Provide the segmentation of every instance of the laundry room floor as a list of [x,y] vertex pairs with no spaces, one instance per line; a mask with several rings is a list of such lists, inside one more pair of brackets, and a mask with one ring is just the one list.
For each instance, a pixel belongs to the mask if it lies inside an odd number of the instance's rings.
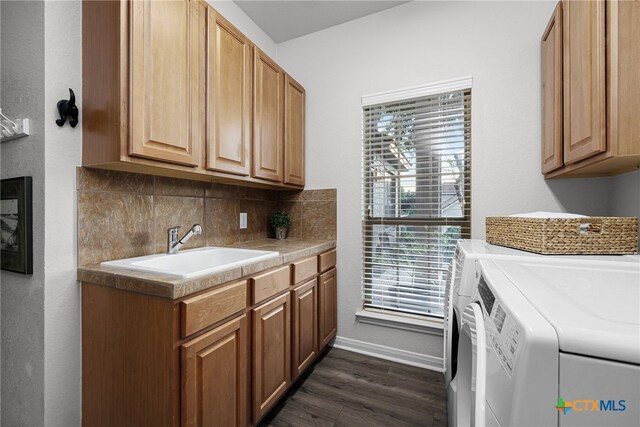
[[264,419],[260,426],[293,426],[297,427],[314,426],[395,426],[447,426],[446,399],[443,374],[339,349],[331,348],[289,392],[287,398],[281,401]]

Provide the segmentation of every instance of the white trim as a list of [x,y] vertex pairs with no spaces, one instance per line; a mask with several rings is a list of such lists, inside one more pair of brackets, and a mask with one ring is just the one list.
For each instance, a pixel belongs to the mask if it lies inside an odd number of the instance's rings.
[[433,320],[421,319],[399,315],[395,315],[372,310],[368,309],[364,309],[355,313],[357,319],[360,323],[373,324],[373,325],[386,327],[439,336],[443,336],[444,325],[442,320],[434,319]]
[[361,100],[362,106],[366,106],[392,102],[404,100],[426,96],[441,93],[472,88],[472,76],[465,76],[457,78],[439,81],[421,85],[376,93],[362,96]]
[[444,372],[444,363],[442,358],[422,354],[380,345],[365,342],[337,336],[333,344],[333,347],[346,350],[400,363],[427,369],[439,372]]

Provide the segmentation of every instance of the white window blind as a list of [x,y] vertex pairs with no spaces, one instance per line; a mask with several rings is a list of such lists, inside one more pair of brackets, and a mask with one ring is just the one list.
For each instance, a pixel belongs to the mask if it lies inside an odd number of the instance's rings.
[[470,237],[470,175],[471,91],[470,87],[464,89],[448,90],[437,93],[428,90],[425,95],[397,100],[392,97],[376,95],[371,98],[383,102],[363,106],[363,269],[362,273],[365,307],[398,312],[439,317],[443,317],[445,280],[457,239]]

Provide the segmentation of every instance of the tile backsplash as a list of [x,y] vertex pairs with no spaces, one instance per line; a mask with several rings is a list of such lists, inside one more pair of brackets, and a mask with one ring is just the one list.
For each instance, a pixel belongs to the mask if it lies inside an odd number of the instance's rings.
[[[289,230],[289,236],[309,239],[336,239],[336,190],[307,190],[294,192],[269,190],[145,175],[96,169],[77,168],[78,212],[78,266],[89,265],[103,261],[166,252],[167,228],[181,224],[181,236],[195,223],[203,225],[203,234],[188,241],[184,248],[225,245],[272,237],[273,233],[268,223],[269,214],[277,209],[290,212],[293,222]],[[239,230],[239,212],[246,212],[248,217],[248,229]]]

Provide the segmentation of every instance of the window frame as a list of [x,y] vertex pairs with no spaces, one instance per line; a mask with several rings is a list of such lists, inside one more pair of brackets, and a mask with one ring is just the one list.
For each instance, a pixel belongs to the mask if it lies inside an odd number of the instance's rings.
[[[366,271],[366,254],[371,250],[367,248],[367,236],[373,235],[373,229],[375,225],[420,226],[460,226],[460,239],[470,238],[471,234],[472,219],[471,186],[472,182],[471,141],[471,133],[472,113],[471,100],[465,104],[464,118],[468,117],[469,124],[469,136],[464,141],[465,163],[464,167],[465,199],[465,204],[462,208],[462,217],[410,218],[370,216],[369,207],[372,197],[373,180],[370,175],[374,170],[371,159],[367,154],[367,136],[365,130],[365,109],[370,106],[400,102],[457,91],[468,91],[472,97],[472,78],[469,76],[386,92],[369,95],[362,97],[362,172],[362,206],[361,227],[363,235],[361,241],[362,261],[361,288],[362,304],[362,310],[387,314],[401,319],[408,316],[428,320],[442,320],[444,316],[432,313],[425,313],[421,314],[396,308],[371,307],[367,305],[367,288],[372,282],[372,273]],[[397,187],[402,177],[399,173],[394,177],[390,177]],[[400,209],[401,204],[396,201],[395,210]],[[395,198],[399,197],[401,191],[395,191]],[[444,304],[445,295],[443,299],[443,312]]]

